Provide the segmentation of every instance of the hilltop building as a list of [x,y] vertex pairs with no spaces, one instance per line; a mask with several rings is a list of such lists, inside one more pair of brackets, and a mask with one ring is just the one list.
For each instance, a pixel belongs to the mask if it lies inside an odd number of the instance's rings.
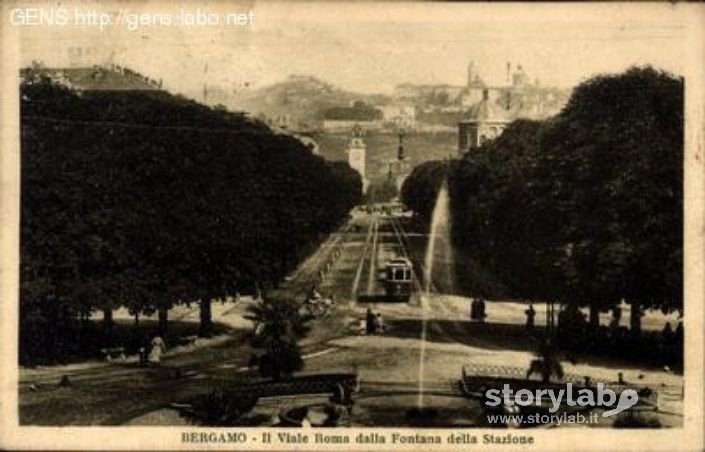
[[393,105],[410,105],[416,108],[415,130],[423,130],[426,124],[441,125],[460,128],[459,151],[463,152],[476,147],[484,140],[494,138],[502,132],[506,124],[516,119],[528,119],[541,120],[559,113],[569,98],[570,91],[554,87],[540,85],[539,80],[531,78],[522,65],[507,62],[505,75],[499,83],[489,84],[480,74],[474,62],[470,61],[467,67],[465,84],[461,86],[445,85],[428,85],[400,84],[395,88]]
[[484,89],[482,100],[473,106],[468,113],[467,119],[460,121],[458,126],[459,136],[459,154],[478,148],[486,141],[498,137],[511,120],[507,111],[489,98],[489,90]]
[[462,105],[468,108],[464,118],[458,123],[459,143],[458,149],[460,154],[479,147],[486,141],[500,135],[508,123],[519,118],[541,120],[558,113],[568,100],[569,92],[555,88],[540,86],[538,79],[532,81],[520,64],[513,71],[511,63],[507,63],[505,85],[497,86],[489,86],[474,72],[474,64],[469,62],[467,86],[461,101]]

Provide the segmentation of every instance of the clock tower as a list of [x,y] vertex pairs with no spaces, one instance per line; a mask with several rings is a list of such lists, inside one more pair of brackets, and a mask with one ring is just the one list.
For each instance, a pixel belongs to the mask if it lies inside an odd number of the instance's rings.
[[352,135],[347,147],[348,162],[350,167],[358,172],[362,178],[363,190],[365,194],[368,186],[368,181],[366,177],[366,146],[362,137],[363,133],[361,128],[359,125],[355,125],[352,131]]

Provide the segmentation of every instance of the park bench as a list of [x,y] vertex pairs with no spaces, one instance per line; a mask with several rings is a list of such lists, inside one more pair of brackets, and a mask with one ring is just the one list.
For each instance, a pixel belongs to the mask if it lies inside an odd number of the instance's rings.
[[229,388],[229,392],[252,395],[260,398],[286,396],[330,394],[333,402],[347,405],[352,404],[353,394],[359,392],[359,379],[357,373],[332,373],[328,374],[317,374],[303,375],[280,381],[273,381],[269,380],[249,383]]
[[125,361],[126,359],[125,351],[124,347],[113,347],[109,348],[101,348],[101,352],[105,360],[109,362],[116,358],[122,360],[120,361]]
[[177,338],[174,342],[174,346],[190,346],[194,344],[195,344],[198,339],[198,335],[187,335],[189,336],[185,336]]
[[[222,391],[227,397],[240,398],[247,400],[264,398],[288,396],[309,395],[330,395],[330,402],[336,405],[345,405],[350,413],[353,403],[353,394],[359,391],[359,382],[358,375],[354,373],[333,373],[329,374],[313,374],[294,377],[287,380],[277,381],[268,380],[248,382],[226,388]],[[300,426],[299,410],[291,410],[290,412],[282,411],[279,416],[283,426]],[[170,407],[184,413],[193,413],[194,404],[190,401],[185,403],[171,403]]]
[[460,390],[465,396],[475,398],[483,398],[488,389],[502,389],[506,383],[516,392],[521,389],[527,389],[534,393],[537,389],[553,389],[557,390],[564,389],[566,383],[572,383],[574,394],[583,389],[594,390],[599,382],[604,388],[614,390],[617,394],[626,389],[635,389],[639,395],[639,404],[632,409],[655,409],[658,393],[645,386],[639,386],[625,382],[608,382],[574,374],[566,373],[561,381],[553,381],[547,384],[539,380],[526,378],[526,370],[519,367],[496,365],[473,365],[461,366],[461,377],[459,381]]

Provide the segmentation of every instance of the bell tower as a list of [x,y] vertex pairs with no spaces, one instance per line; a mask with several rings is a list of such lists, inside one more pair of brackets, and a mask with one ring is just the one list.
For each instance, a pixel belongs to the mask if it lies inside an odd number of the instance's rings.
[[467,68],[467,87],[471,87],[477,76],[474,71],[474,62],[470,61]]
[[363,139],[363,132],[358,123],[353,127],[350,141],[349,141],[346,152],[348,157],[348,163],[350,167],[359,173],[362,179],[363,187],[363,193],[365,193],[367,189],[368,183],[366,176],[366,146]]

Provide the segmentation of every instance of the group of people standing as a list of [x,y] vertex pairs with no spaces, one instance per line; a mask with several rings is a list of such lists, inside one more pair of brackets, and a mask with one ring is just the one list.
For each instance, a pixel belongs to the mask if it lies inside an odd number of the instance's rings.
[[481,298],[473,298],[471,304],[470,317],[472,321],[484,322],[487,315],[485,311],[486,307],[484,299],[480,297]]
[[374,313],[371,308],[368,307],[366,312],[365,325],[365,331],[367,335],[378,334],[384,334],[386,327],[383,317],[381,313]]

